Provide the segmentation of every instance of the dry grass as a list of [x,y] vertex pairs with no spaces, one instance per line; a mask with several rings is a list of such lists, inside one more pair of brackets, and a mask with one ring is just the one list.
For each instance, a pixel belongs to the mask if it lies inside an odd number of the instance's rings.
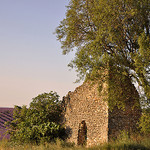
[[74,146],[71,144],[65,143],[59,140],[58,139],[56,143],[47,143],[39,145],[29,144],[18,145],[13,143],[13,144],[9,142],[6,140],[1,141],[0,144],[0,150],[150,150],[150,136],[149,138],[140,136],[138,135],[131,136],[130,139],[125,135],[121,137],[120,138],[119,140],[113,141],[109,143],[105,143],[105,144],[92,147],[88,148],[84,147],[78,147]]

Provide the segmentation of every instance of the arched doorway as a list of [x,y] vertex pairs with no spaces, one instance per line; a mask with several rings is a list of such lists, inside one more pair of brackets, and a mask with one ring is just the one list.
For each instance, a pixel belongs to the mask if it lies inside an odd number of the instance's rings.
[[83,120],[79,125],[78,135],[77,144],[80,145],[86,145],[87,137],[87,127],[85,121]]

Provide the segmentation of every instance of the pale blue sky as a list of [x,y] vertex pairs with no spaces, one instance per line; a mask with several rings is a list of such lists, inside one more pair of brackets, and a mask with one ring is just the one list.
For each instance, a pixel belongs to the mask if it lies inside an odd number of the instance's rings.
[[80,84],[76,84],[72,83],[76,80],[76,74],[72,69],[71,73],[67,65],[74,55],[71,54],[63,57],[60,43],[56,39],[56,35],[52,33],[54,33],[56,28],[59,24],[61,20],[65,17],[66,7],[64,6],[68,5],[69,0],[0,0],[0,107],[12,107],[15,105],[27,105],[31,102],[32,98],[44,92],[48,92],[52,90],[57,92],[61,97],[67,94],[68,91],[72,91]]

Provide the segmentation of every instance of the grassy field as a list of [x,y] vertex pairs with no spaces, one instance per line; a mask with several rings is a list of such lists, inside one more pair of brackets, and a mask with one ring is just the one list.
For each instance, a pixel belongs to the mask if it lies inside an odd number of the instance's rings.
[[56,143],[49,143],[38,145],[28,144],[24,144],[20,145],[14,144],[11,143],[6,140],[2,140],[0,143],[0,150],[150,150],[150,137],[148,138],[140,136],[135,136],[131,138],[130,139],[124,136],[118,140],[108,143],[106,143],[102,145],[95,146],[87,148],[85,147],[80,147],[74,146],[71,144],[62,142],[59,140],[58,139]]

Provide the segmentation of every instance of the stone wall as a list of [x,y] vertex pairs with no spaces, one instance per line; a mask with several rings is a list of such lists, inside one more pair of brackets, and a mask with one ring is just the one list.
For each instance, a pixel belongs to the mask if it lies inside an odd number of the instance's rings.
[[118,109],[116,106],[113,110],[114,111],[109,111],[109,115],[108,119],[109,117],[108,124],[108,136],[109,140],[114,139],[120,134],[120,131],[126,131],[129,135],[139,130],[137,128],[137,123],[139,120],[140,115],[141,117],[141,112],[139,108],[137,107],[133,109],[129,106],[131,105],[126,105],[126,106],[125,110]]
[[69,137],[68,141],[77,144],[78,140],[78,138],[79,126],[82,121],[85,121],[87,128],[87,136],[86,143],[88,146],[97,144],[98,143],[108,142],[108,107],[107,102],[102,100],[104,98],[103,94],[99,95],[98,90],[97,91],[98,84],[93,85],[89,82],[86,82],[75,90],[74,92],[69,92],[67,96],[65,97],[64,98],[65,112],[65,120],[66,128],[68,129]]
[[[124,77],[122,81],[118,79],[121,77],[111,74],[108,81],[104,80],[104,83],[98,81],[90,82],[91,81],[85,82],[73,92],[69,92],[67,96],[63,98],[64,112],[64,119],[66,127],[68,136],[69,134],[68,141],[77,144],[86,144],[88,146],[95,145],[109,141],[112,138],[116,138],[118,134],[119,134],[121,130],[126,130],[129,132],[133,132],[138,129],[136,129],[137,123],[141,114],[141,111],[139,103],[139,96],[134,86],[128,78]],[[110,107],[112,102],[116,103],[116,106],[113,107],[113,109]],[[101,83],[101,91],[97,91]],[[123,102],[125,104],[123,109],[122,105]],[[114,92],[115,97],[111,94]],[[85,126],[83,130],[82,126]],[[84,143],[82,141],[87,141]]]
[[[117,73],[111,70],[109,73],[109,83],[108,81],[109,88],[109,92],[108,90],[109,96],[109,103],[115,102],[116,106],[114,106],[113,110],[109,109],[108,132],[108,139],[115,138],[119,135],[120,131],[124,130],[128,132],[129,134],[138,130],[137,127],[137,122],[138,122],[141,115],[141,110],[139,100],[139,95],[135,87],[131,82],[131,79],[129,79],[128,75],[123,75],[119,72],[120,73]],[[108,105],[111,106],[111,104]]]

